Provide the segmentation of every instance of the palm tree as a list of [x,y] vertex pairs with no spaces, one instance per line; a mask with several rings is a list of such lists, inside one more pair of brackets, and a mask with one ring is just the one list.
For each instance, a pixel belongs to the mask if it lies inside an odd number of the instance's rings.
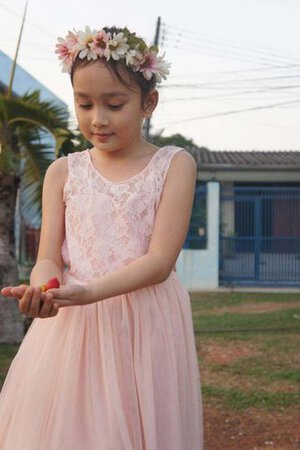
[[[36,212],[40,212],[42,187],[45,171],[54,158],[53,147],[49,141],[49,137],[45,140],[46,134],[50,134],[56,149],[56,156],[61,155],[61,148],[68,147],[68,143],[74,135],[68,130],[68,114],[65,109],[52,102],[41,100],[39,92],[35,91],[17,98],[10,95],[0,94],[0,230],[0,286],[14,285],[18,282],[17,265],[15,254],[14,219],[17,193],[21,177],[27,200],[26,208],[33,208]],[[23,323],[15,300],[0,298],[0,342],[20,342],[24,336]],[[23,166],[19,163],[23,161]]]

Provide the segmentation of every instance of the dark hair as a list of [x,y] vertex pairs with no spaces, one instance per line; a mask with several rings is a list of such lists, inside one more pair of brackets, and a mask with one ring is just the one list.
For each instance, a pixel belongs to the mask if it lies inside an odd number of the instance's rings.
[[[156,87],[156,77],[154,73],[150,80],[145,79],[145,78],[141,72],[135,72],[129,67],[125,63],[124,59],[120,60],[115,60],[111,59],[108,61],[104,58],[93,60],[81,59],[77,56],[75,60],[72,65],[70,74],[72,86],[75,71],[78,67],[82,67],[99,62],[103,63],[108,69],[111,73],[115,75],[122,84],[128,89],[133,90],[132,85],[134,85],[138,87],[141,93],[142,100],[142,104],[144,105],[147,97],[150,92]],[[115,27],[103,27],[104,31],[112,34],[121,32],[123,30]]]

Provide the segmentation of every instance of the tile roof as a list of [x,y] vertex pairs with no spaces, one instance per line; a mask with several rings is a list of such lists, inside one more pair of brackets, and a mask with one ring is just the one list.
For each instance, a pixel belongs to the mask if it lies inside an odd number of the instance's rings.
[[187,149],[195,158],[199,170],[211,169],[228,170],[287,170],[300,171],[300,151],[212,151],[202,147],[200,148],[192,147]]

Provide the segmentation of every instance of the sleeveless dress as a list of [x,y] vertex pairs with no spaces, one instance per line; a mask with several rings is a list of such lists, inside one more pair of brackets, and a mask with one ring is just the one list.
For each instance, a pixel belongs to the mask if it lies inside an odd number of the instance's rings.
[[[56,317],[34,320],[12,363],[0,396],[0,450],[202,450],[202,407],[198,364],[193,329],[190,298],[173,269],[170,276],[163,282],[88,305],[62,308]],[[88,150],[68,155],[68,177],[64,189],[66,235],[62,250],[64,265],[63,284],[84,283],[128,264],[147,252],[157,210],[170,164],[174,155],[184,149],[169,146],[158,149],[148,164],[140,173],[124,181],[114,182],[107,179],[94,167]]]

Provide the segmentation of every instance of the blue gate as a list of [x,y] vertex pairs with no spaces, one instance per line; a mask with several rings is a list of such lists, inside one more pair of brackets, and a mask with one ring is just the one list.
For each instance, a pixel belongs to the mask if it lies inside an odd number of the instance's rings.
[[252,186],[254,187],[236,187],[221,190],[220,205],[220,284],[253,285],[269,285],[300,286],[300,186],[279,187]]

